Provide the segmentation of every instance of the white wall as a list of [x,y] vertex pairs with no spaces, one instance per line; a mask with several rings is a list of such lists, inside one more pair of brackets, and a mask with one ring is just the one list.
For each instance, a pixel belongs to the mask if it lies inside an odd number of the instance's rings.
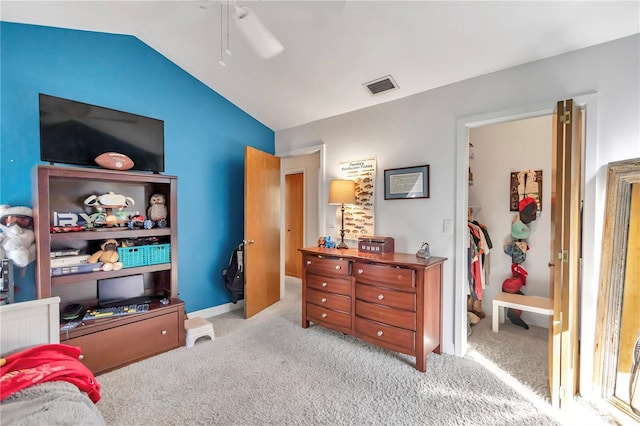
[[[511,275],[511,257],[504,253],[503,244],[511,242],[511,223],[517,212],[511,212],[509,208],[509,173],[529,169],[542,171],[542,210],[537,219],[529,224],[531,234],[527,240],[530,249],[522,266],[528,273],[526,286],[522,288],[523,293],[529,295],[549,297],[549,269],[551,229],[550,211],[551,199],[552,116],[538,117],[469,129],[469,140],[474,146],[472,150],[474,155],[469,161],[474,177],[474,184],[469,187],[469,205],[480,206],[480,210],[473,214],[476,219],[487,226],[494,247],[490,253],[488,283],[483,293],[482,305],[487,314],[491,315],[492,300],[501,291],[502,281]],[[522,318],[528,324],[548,328],[548,316],[523,311]]]
[[320,140],[325,144],[324,188],[320,188],[320,193],[326,193],[329,181],[338,176],[338,162],[349,159],[376,157],[378,161],[377,186],[383,188],[383,169],[426,164],[431,164],[431,199],[385,201],[381,190],[376,195],[376,234],[396,237],[396,251],[414,253],[422,241],[429,241],[432,255],[448,257],[444,270],[443,313],[443,351],[455,354],[454,314],[456,306],[454,272],[458,264],[466,259],[455,259],[455,235],[442,234],[443,220],[456,218],[456,166],[458,156],[467,156],[467,152],[457,152],[457,121],[465,117],[487,115],[501,111],[513,111],[532,106],[548,105],[551,110],[557,101],[595,92],[597,99],[597,121],[595,128],[588,128],[587,132],[596,132],[596,147],[588,146],[585,154],[591,167],[586,170],[585,227],[584,241],[590,254],[590,262],[586,264],[582,292],[583,307],[581,328],[582,350],[581,382],[583,386],[591,382],[594,325],[604,203],[605,171],[607,162],[640,156],[640,34],[626,38],[478,77],[391,102],[276,132],[276,155],[283,155]]

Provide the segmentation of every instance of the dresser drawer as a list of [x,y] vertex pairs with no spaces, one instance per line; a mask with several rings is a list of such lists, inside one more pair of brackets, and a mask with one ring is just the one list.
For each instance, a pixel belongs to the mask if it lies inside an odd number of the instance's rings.
[[179,327],[184,327],[178,320],[178,313],[174,312],[106,330],[100,332],[66,340],[64,344],[81,347],[82,353],[82,361],[95,375],[146,357],[175,348],[180,347],[179,336]]
[[322,325],[323,324],[329,324],[349,329],[351,328],[351,314],[332,310],[309,303],[306,303],[307,319]]
[[339,278],[323,276],[307,273],[306,280],[307,288],[311,288],[320,290],[324,292],[328,292],[351,296],[351,279],[347,278]]
[[397,267],[377,264],[372,264],[357,262],[353,266],[353,275],[358,282],[377,284],[392,287],[415,291],[415,271],[411,269]]
[[356,300],[355,311],[356,316],[358,316],[382,323],[411,330],[416,330],[416,312],[403,310],[366,302],[360,300]]
[[346,276],[350,275],[350,269],[349,271],[350,261],[338,258],[328,258],[315,256],[305,255],[303,263],[307,271],[320,274],[333,276],[334,275],[339,275]]
[[330,309],[342,311],[347,313],[351,313],[351,297],[337,294],[328,293],[312,289],[308,289],[306,295],[306,300],[311,303]]
[[416,311],[416,294],[414,293],[394,290],[357,283],[356,286],[356,298],[365,301],[395,308],[398,308],[410,311]]
[[415,332],[413,331],[395,327],[358,317],[355,317],[355,329],[357,333],[361,334],[390,345],[396,345],[411,351],[415,351]]

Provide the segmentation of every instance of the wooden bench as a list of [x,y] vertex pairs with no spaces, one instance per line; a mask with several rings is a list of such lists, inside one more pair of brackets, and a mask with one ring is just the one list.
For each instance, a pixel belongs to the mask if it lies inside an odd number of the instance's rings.
[[497,294],[493,301],[493,307],[492,328],[493,332],[498,332],[499,326],[499,322],[504,324],[505,308],[511,308],[536,313],[548,315],[553,315],[554,310],[553,305],[553,300],[548,298],[502,292]]

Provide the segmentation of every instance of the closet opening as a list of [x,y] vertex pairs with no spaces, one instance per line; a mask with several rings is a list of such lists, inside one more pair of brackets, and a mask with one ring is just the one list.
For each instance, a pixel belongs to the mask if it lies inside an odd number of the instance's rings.
[[[507,308],[498,332],[492,331],[493,300],[502,292],[550,298],[551,271],[548,265],[550,259],[552,227],[551,206],[553,154],[552,149],[553,113],[535,117],[477,127],[468,129],[469,154],[468,193],[468,263],[467,329],[468,355],[505,372],[510,376],[527,385],[544,400],[550,401],[548,357],[549,315]],[[520,213],[521,202],[524,197],[527,207]]]

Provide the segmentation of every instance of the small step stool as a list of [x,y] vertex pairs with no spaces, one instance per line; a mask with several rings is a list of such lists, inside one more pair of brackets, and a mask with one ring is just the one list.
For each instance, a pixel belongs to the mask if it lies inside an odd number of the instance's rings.
[[215,339],[213,325],[209,322],[203,318],[199,317],[185,319],[186,341],[186,347],[189,348],[193,347],[197,339],[201,337],[208,336],[213,340]]
[[502,292],[497,294],[493,301],[492,332],[498,332],[499,327],[499,323],[504,323],[505,308],[511,308],[536,313],[548,315],[553,315],[554,311],[553,304],[553,300],[548,298]]

